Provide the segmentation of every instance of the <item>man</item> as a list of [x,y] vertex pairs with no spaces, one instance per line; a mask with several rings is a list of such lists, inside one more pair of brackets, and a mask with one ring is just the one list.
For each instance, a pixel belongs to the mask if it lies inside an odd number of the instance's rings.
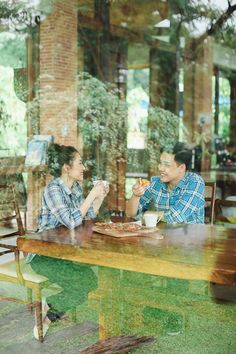
[[204,180],[197,173],[188,172],[191,162],[192,152],[185,143],[177,142],[172,151],[165,151],[165,148],[162,149],[159,166],[160,176],[155,176],[151,178],[151,183],[147,188],[140,185],[139,180],[132,186],[133,195],[127,203],[127,215],[130,217],[139,217],[140,214],[151,208],[157,211],[162,220],[168,223],[185,223],[200,224],[204,223],[204,209],[205,199],[204,201],[205,187]]

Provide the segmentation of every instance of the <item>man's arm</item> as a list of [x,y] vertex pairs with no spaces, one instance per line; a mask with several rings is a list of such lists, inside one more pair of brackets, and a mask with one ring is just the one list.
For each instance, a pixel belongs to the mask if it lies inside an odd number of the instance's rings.
[[139,203],[140,197],[137,196],[133,194],[131,198],[128,201],[126,205],[126,215],[129,217],[133,217],[137,214]]
[[133,193],[131,197],[128,201],[126,205],[126,215],[129,217],[133,217],[137,214],[139,206],[140,197],[145,193],[146,187],[140,185],[140,179],[137,179],[135,184],[132,187],[132,189]]

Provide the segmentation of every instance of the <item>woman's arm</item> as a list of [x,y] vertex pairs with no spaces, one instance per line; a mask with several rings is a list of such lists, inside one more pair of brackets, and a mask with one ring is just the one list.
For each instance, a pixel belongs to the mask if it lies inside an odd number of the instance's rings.
[[57,218],[60,223],[71,229],[81,224],[85,215],[93,204],[94,200],[104,194],[104,185],[97,184],[91,191],[85,200],[81,204],[78,208],[74,208],[67,204],[62,194],[61,188],[57,185],[53,185],[46,188],[44,196],[45,203],[50,210],[53,215]]
[[[85,206],[85,204],[88,199],[89,206],[84,215],[85,216],[88,210],[92,205],[93,207],[94,213],[96,216],[98,212],[104,199],[108,193],[109,191],[109,184],[105,184],[102,182],[100,182],[96,184],[96,185],[91,191],[80,208],[82,210],[87,208],[87,203]],[[92,199],[92,203],[91,201]]]

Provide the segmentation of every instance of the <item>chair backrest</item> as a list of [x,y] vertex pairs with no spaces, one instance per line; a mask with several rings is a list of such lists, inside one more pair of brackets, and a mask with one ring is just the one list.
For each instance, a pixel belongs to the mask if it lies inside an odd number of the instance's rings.
[[[213,224],[214,220],[215,201],[216,193],[216,182],[205,182],[205,214],[206,212],[205,219],[205,223],[208,223]],[[208,221],[209,219],[209,223]]]
[[[232,217],[228,216],[224,215],[224,209],[227,208],[230,210],[230,208],[235,208],[234,211],[235,213],[236,205],[236,200],[226,200],[216,199],[215,204],[215,212],[216,220],[218,221],[229,222],[233,217],[236,221],[236,219],[235,215],[232,215]],[[228,215],[228,213],[226,214]]]
[[[0,185],[0,240],[4,240],[10,237],[15,236],[20,236],[25,234],[25,232],[20,214],[15,192],[14,185]],[[5,243],[0,243],[0,247],[8,249],[8,251],[4,251],[0,252],[0,255],[11,252],[15,252],[16,246],[9,245]],[[15,221],[14,225],[11,224]]]

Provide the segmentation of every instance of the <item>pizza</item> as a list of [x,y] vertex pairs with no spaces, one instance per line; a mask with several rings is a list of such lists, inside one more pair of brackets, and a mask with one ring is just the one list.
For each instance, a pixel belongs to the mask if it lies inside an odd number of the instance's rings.
[[142,187],[146,187],[150,185],[150,181],[146,180],[140,178],[139,183]]
[[122,222],[114,223],[108,223],[98,222],[94,225],[105,230],[109,230],[127,232],[135,232],[141,229],[143,227],[135,223],[120,223]]

